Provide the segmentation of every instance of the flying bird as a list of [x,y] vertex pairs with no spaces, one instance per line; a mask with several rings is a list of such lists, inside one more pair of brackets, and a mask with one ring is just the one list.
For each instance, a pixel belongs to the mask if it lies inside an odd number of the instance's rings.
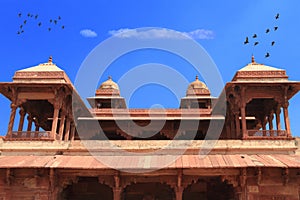
[[57,24],[57,20],[54,20],[54,24],[56,25]]
[[259,44],[259,42],[255,42],[254,45],[255,46]]
[[20,31],[18,31],[17,34],[20,35]]
[[51,28],[48,28],[48,31],[51,31]]
[[62,26],[62,29],[66,28],[64,27],[66,26]]
[[58,16],[58,20],[61,20],[61,18],[62,17]]
[[28,23],[27,22],[27,20],[24,20],[24,24]]
[[275,19],[279,19],[280,14],[278,12],[277,15],[276,14]]
[[20,13],[19,12],[18,17],[21,17],[23,15]]
[[257,38],[257,34],[255,34],[254,33],[253,38]]
[[245,45],[249,43],[249,40],[247,36],[244,42]]
[[36,15],[35,18],[36,20],[38,17],[38,15]]
[[274,46],[275,45],[275,41],[272,41],[271,45]]
[[52,19],[50,19],[50,23],[52,23]]
[[20,25],[20,29],[24,28],[23,27],[23,25]]
[[24,30],[22,30],[21,33],[24,33]]
[[32,15],[29,13],[26,15],[29,17]]
[[274,31],[277,31],[278,29],[278,27],[276,25],[274,28]]
[[265,58],[271,57],[270,56],[269,52],[268,51],[265,56]]
[[38,26],[41,26],[43,24],[40,22],[39,21]]
[[270,29],[268,29],[267,28],[266,33],[269,33],[270,31]]

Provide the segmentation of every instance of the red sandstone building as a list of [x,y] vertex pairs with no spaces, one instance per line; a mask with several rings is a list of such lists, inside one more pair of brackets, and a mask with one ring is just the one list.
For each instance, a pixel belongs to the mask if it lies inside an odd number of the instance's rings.
[[[293,137],[291,132],[288,111],[289,101],[300,89],[300,82],[289,81],[285,71],[256,63],[253,57],[252,62],[237,72],[231,82],[227,83],[223,94],[216,98],[212,97],[208,88],[198,78],[187,87],[186,97],[182,97],[179,109],[153,110],[150,117],[149,109],[127,109],[125,99],[121,97],[118,85],[110,79],[101,84],[93,97],[88,98],[91,108],[86,108],[66,74],[49,59],[48,63],[25,69],[16,72],[11,83],[0,83],[0,92],[11,101],[11,112],[6,136],[0,139],[0,200],[14,199],[33,200],[58,199],[152,200],[234,200],[238,199],[247,200],[300,200],[300,158],[298,151],[298,140]],[[213,130],[220,129],[220,135],[209,132],[211,123]],[[161,126],[160,131],[154,131],[157,126]],[[116,151],[116,147],[124,151],[123,153]],[[222,109],[214,112],[217,105]],[[224,105],[220,104],[224,100]]]

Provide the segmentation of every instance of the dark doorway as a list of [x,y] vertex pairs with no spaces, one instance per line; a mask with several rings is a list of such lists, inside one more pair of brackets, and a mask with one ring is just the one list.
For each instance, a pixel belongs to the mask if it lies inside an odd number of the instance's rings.
[[176,197],[173,191],[168,185],[159,183],[135,183],[137,184],[133,184],[126,187],[123,193],[123,197],[122,200],[172,200]]
[[220,178],[204,178],[195,183],[192,184],[185,189],[183,195],[183,200],[200,200],[198,199],[205,200],[234,200],[234,190],[233,186],[229,184],[225,181],[226,182],[222,182]]
[[109,186],[102,184],[98,182],[98,178],[90,177],[82,177],[81,179],[80,177],[78,182],[68,186],[69,187],[65,188],[58,199],[63,200],[113,200],[113,194],[112,190]]

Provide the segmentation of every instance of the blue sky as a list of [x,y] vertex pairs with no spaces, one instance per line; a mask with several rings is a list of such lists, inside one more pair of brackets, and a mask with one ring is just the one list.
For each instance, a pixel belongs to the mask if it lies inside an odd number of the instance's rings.
[[[88,1],[48,0],[0,0],[0,7],[1,14],[0,23],[1,65],[0,82],[10,82],[15,71],[47,61],[48,57],[52,55],[55,63],[66,72],[72,81],[74,81],[78,70],[86,57],[97,45],[114,34],[124,30],[129,30],[142,27],[158,27],[171,29],[189,34],[205,49],[217,65],[224,82],[230,81],[237,70],[243,67],[250,62],[253,53],[257,62],[276,67],[286,69],[290,80],[300,80],[299,55],[300,46],[299,27],[300,15],[299,11],[300,5],[300,0],[288,0],[284,1],[264,0],[241,1],[235,0],[221,1],[217,0],[205,1],[198,0],[184,1],[175,0],[171,1],[156,0],[146,1],[136,1],[92,0]],[[100,82],[104,81],[110,74],[116,82],[122,75],[135,66],[147,63],[161,63],[172,67],[184,75],[189,81],[193,81],[197,72],[184,60],[165,52],[145,50],[128,54],[115,61],[105,72],[103,77],[100,77]],[[139,88],[133,95],[129,103],[129,107],[150,107],[154,104],[161,104],[165,107],[178,107],[178,99],[166,88],[154,84]],[[290,116],[293,135],[300,135],[300,126],[298,122],[300,118],[299,106],[300,96],[298,93],[290,102]],[[9,115],[9,102],[1,95],[0,100],[1,113],[0,120],[0,135],[5,134],[7,127]],[[257,40],[261,43],[254,48],[252,43],[246,46],[242,43],[248,35],[251,43],[253,41],[251,37],[255,32],[258,36]],[[24,26],[24,33],[17,35],[19,27],[26,18],[28,22]],[[56,24],[50,23],[50,19],[57,19],[59,15],[62,19]],[[28,13],[39,15],[37,20],[33,18],[27,18]],[[279,12],[281,17],[276,21],[274,17]],[[278,32],[273,31],[273,26],[279,26]],[[264,56],[269,51],[271,55],[267,60]],[[264,34],[267,28],[271,29],[270,34]],[[270,44],[273,39],[276,43],[272,48]],[[37,26],[38,22],[42,22],[41,27]],[[22,13],[22,17],[18,17],[18,13]],[[142,73],[140,78],[147,75]],[[52,31],[47,31],[50,26]],[[185,91],[181,91],[184,97]],[[65,26],[64,30],[60,26]]]

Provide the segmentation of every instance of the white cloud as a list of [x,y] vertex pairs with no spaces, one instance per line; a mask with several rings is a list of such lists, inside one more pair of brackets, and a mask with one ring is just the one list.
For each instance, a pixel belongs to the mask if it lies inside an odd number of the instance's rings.
[[109,31],[109,35],[115,36],[119,38],[128,38],[149,39],[187,39],[186,35],[187,36],[190,37],[194,39],[214,39],[215,35],[213,31],[204,29],[198,29],[188,32],[181,32],[171,31],[167,29],[160,28],[156,28],[144,29],[143,30],[139,29],[130,29],[127,28],[123,29]]
[[80,33],[83,37],[92,38],[97,37],[97,33],[95,31],[88,29],[84,29],[80,31]]

